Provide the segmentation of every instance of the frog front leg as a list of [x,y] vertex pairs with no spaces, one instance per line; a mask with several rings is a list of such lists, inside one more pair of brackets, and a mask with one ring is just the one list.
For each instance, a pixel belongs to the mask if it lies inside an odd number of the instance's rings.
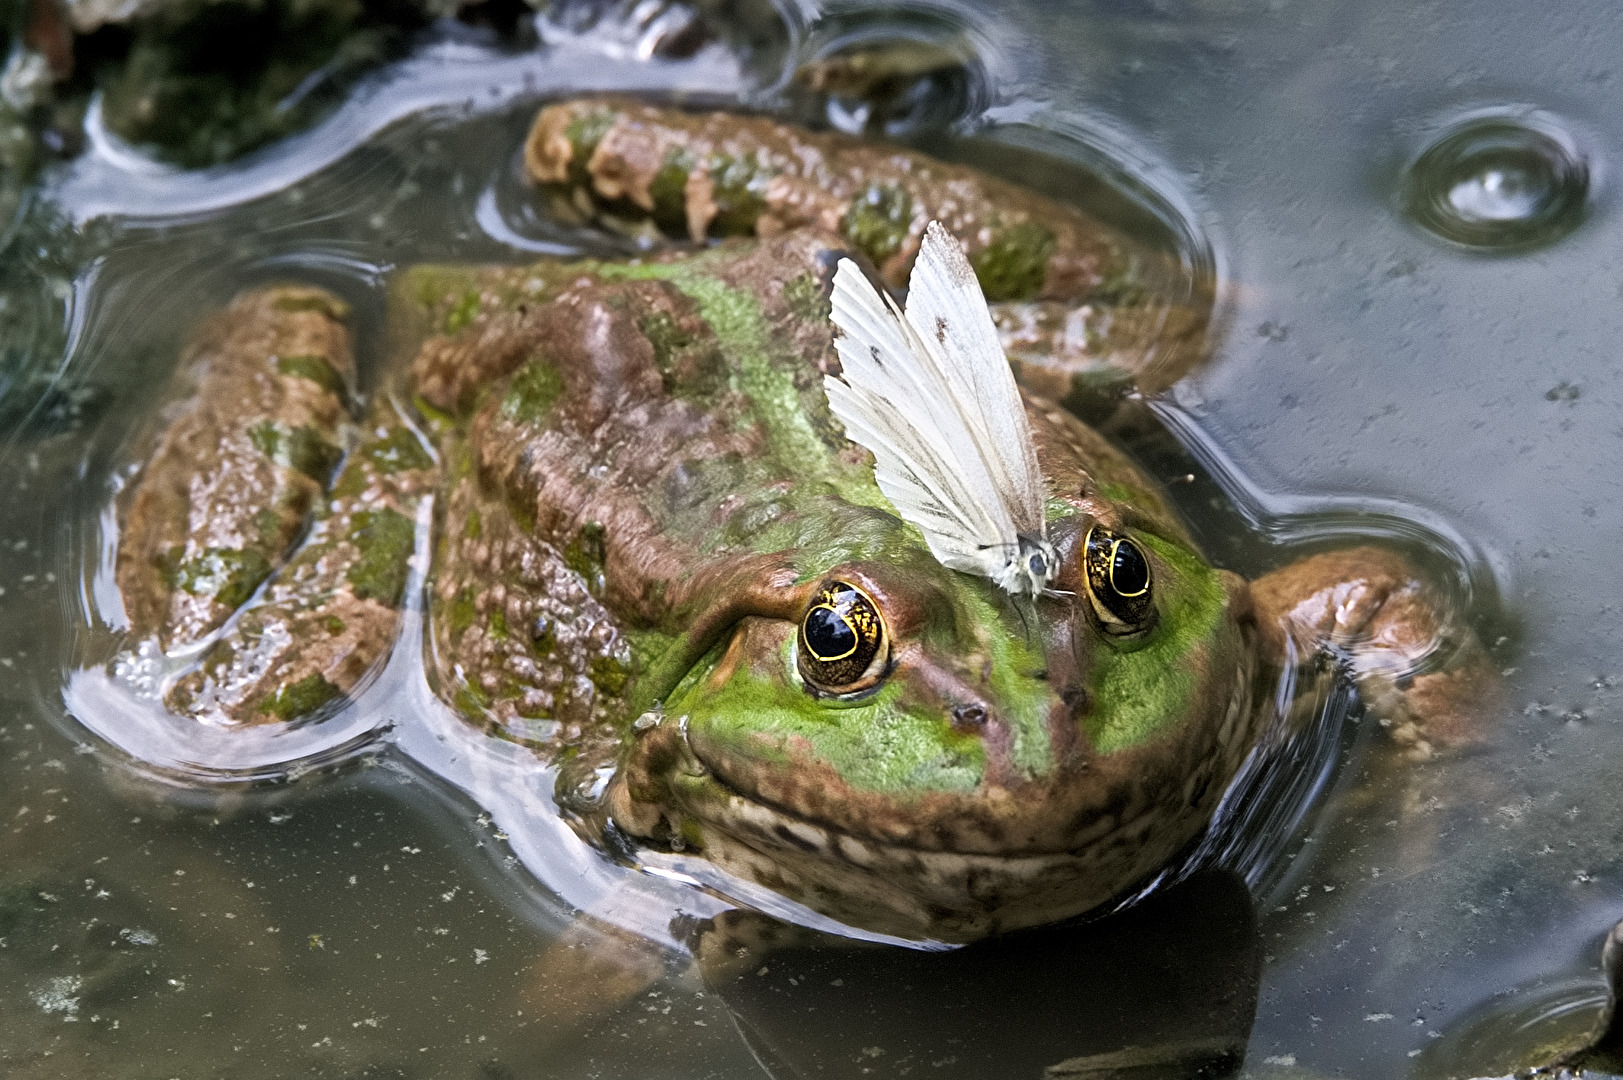
[[1288,663],[1303,663],[1324,650],[1344,657],[1366,706],[1412,760],[1427,760],[1437,752],[1477,742],[1497,698],[1498,676],[1476,636],[1459,624],[1438,593],[1403,556],[1389,550],[1362,546],[1310,556],[1259,578],[1250,587],[1259,625],[1271,652]]

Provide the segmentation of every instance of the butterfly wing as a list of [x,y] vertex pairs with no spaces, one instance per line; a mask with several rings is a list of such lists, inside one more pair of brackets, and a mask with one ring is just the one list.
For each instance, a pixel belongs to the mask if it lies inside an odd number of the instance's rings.
[[901,516],[921,529],[934,556],[948,567],[1000,579],[1017,550],[1019,529],[998,480],[981,449],[989,436],[975,416],[980,407],[963,392],[964,381],[944,368],[941,350],[932,350],[888,296],[881,296],[850,260],[842,260],[836,272],[831,300],[844,379],[825,378],[830,407],[850,438],[875,454],[875,480]]
[[967,405],[962,409],[970,437],[1019,533],[1038,538],[1044,534],[1045,490],[1025,409],[979,283],[959,244],[938,221],[928,223],[909,283],[906,318],[950,382],[955,399]]

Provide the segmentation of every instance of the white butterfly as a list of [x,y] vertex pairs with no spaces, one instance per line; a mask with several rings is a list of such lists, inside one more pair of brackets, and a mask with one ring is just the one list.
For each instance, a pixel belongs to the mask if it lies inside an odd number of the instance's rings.
[[926,228],[910,281],[905,315],[888,295],[881,296],[852,261],[841,259],[834,278],[832,314],[844,379],[825,376],[827,399],[849,438],[874,453],[876,483],[900,515],[922,531],[933,555],[946,567],[988,577],[1010,593],[1042,594],[1057,572],[1057,556],[1047,540],[1044,513],[1045,491],[1025,410],[977,279],[957,241],[936,221]]

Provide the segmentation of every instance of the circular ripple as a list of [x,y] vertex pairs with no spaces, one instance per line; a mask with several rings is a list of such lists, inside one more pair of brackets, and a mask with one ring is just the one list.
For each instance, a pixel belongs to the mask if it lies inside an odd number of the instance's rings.
[[1411,162],[1405,179],[1405,210],[1421,226],[1441,238],[1473,249],[1504,251],[1545,245],[1571,232],[1584,218],[1591,182],[1591,164],[1570,133],[1549,118],[1537,113],[1478,113],[1450,124]]
[[987,79],[973,27],[951,12],[920,7],[840,12],[820,20],[812,29],[805,58],[794,75],[801,94],[810,96],[813,110],[804,119],[851,133],[905,138],[947,127],[984,109],[989,102]]

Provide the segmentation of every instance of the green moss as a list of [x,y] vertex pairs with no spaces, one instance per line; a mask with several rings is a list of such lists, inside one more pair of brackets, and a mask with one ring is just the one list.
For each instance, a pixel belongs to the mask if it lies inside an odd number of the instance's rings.
[[1037,222],[1027,221],[997,231],[989,244],[968,256],[987,299],[994,302],[1032,299],[1040,293],[1046,277],[1046,268],[1055,244],[1055,237],[1051,230]]
[[448,428],[454,426],[456,419],[454,415],[433,405],[420,395],[415,395],[412,399],[413,406],[419,415],[433,427],[438,428]]
[[536,525],[536,510],[533,500],[515,486],[507,488],[504,504],[511,518],[523,533],[533,533]]
[[1197,688],[1201,654],[1210,646],[1222,624],[1228,596],[1218,575],[1192,552],[1150,534],[1136,533],[1134,537],[1160,559],[1155,584],[1160,619],[1145,639],[1119,644],[1104,639],[1093,651],[1092,687],[1094,704],[1085,722],[1087,734],[1097,752],[1109,753],[1142,743],[1185,716]]
[[639,328],[653,348],[655,365],[663,376],[669,377],[679,353],[690,348],[695,344],[696,338],[681,328],[666,311],[657,311],[639,320]]
[[669,394],[691,400],[701,400],[712,396],[724,387],[726,375],[721,359],[709,340],[686,330],[666,311],[656,311],[639,319],[639,329],[652,346],[655,366],[660,373],[664,389]]
[[455,708],[465,716],[477,719],[482,717],[490,704],[490,697],[470,682],[462,681],[453,696]]
[[329,635],[336,636],[342,633],[345,629],[346,625],[342,619],[335,615],[328,615],[322,621],[322,625]]
[[570,179],[576,186],[585,186],[589,180],[586,166],[601,140],[614,123],[615,115],[613,110],[606,108],[596,108],[577,113],[566,126],[564,134],[571,147],[571,158],[569,167]]
[[554,651],[556,644],[556,629],[551,619],[544,615],[540,615],[529,629],[529,645],[535,655],[543,657],[549,655]]
[[258,711],[271,714],[286,722],[311,715],[324,706],[342,696],[342,692],[319,673],[314,673],[301,680],[285,686],[259,703]]
[[250,428],[248,434],[251,444],[264,455],[277,460],[282,442],[282,431],[280,425],[268,420],[259,423]]
[[470,512],[464,523],[463,535],[466,540],[476,541],[482,537],[482,514],[476,509]]
[[805,323],[823,323],[829,320],[832,310],[830,301],[817,277],[808,271],[792,279],[785,284],[783,291],[784,299],[792,314]]
[[840,233],[876,264],[882,264],[900,251],[907,236],[913,215],[911,197],[905,189],[896,186],[872,184],[852,202],[840,224]]
[[685,189],[693,164],[691,155],[682,147],[672,147],[666,154],[650,185],[650,194],[654,205],[653,220],[660,229],[670,235],[686,236],[687,232],[686,197]]
[[391,428],[386,436],[364,443],[359,450],[359,455],[381,473],[387,475],[408,470],[427,470],[433,467],[433,461],[414,433],[404,427]]
[[509,637],[509,629],[505,611],[499,607],[491,612],[487,625],[489,634],[495,641],[506,641]]
[[713,187],[712,199],[718,210],[710,226],[710,233],[719,236],[748,236],[754,234],[756,222],[766,206],[762,195],[770,176],[759,169],[756,163],[744,158],[724,154],[713,157],[709,169]]
[[451,601],[447,614],[449,627],[453,641],[460,639],[464,632],[471,627],[477,616],[476,597],[471,587],[463,587]]
[[411,519],[390,508],[355,513],[350,538],[358,550],[358,557],[345,576],[354,594],[359,599],[373,599],[390,607],[398,606],[403,594],[415,541],[415,526]]
[[332,394],[342,397],[346,388],[343,379],[327,360],[311,353],[277,358],[276,368],[281,374],[308,379]]
[[369,464],[363,457],[357,455],[352,458],[334,481],[329,491],[333,499],[345,499],[358,497],[365,492],[371,479]]
[[613,656],[598,656],[593,659],[589,666],[590,679],[596,688],[603,693],[612,697],[617,697],[623,694],[630,677],[630,671],[621,660]]
[[242,605],[271,573],[271,564],[263,553],[253,548],[239,550],[212,548],[197,558],[180,562],[180,549],[174,547],[166,556],[159,567],[170,587],[183,590],[193,595],[212,597],[218,603],[233,609]]
[[543,423],[565,388],[562,378],[552,363],[537,356],[513,375],[501,400],[500,409],[502,415],[513,422],[536,425]]
[[284,523],[282,515],[269,508],[262,508],[254,513],[253,523],[259,546],[268,549],[277,543],[281,536]]
[[605,277],[662,278],[670,280],[697,303],[701,317],[709,324],[731,364],[737,389],[748,395],[757,417],[766,429],[774,456],[804,480],[832,479],[832,453],[816,434],[807,416],[807,407],[827,407],[819,386],[814,401],[804,400],[787,365],[774,364],[775,344],[757,298],[747,292],[731,288],[705,272],[697,259],[685,262],[602,268]]
[[1104,302],[1118,306],[1131,306],[1143,303],[1147,295],[1147,291],[1131,265],[1124,265],[1106,275],[1092,296]]
[[472,323],[480,312],[480,295],[478,291],[470,289],[462,294],[454,303],[442,322],[443,332],[448,335],[454,335]]
[[566,564],[583,578],[589,591],[594,595],[601,595],[605,586],[604,565],[606,558],[606,533],[602,524],[594,521],[582,525],[563,553]]
[[278,423],[266,420],[249,429],[248,436],[255,448],[279,464],[304,474],[325,487],[342,456],[341,449],[329,442],[311,426],[303,425],[290,429]]

